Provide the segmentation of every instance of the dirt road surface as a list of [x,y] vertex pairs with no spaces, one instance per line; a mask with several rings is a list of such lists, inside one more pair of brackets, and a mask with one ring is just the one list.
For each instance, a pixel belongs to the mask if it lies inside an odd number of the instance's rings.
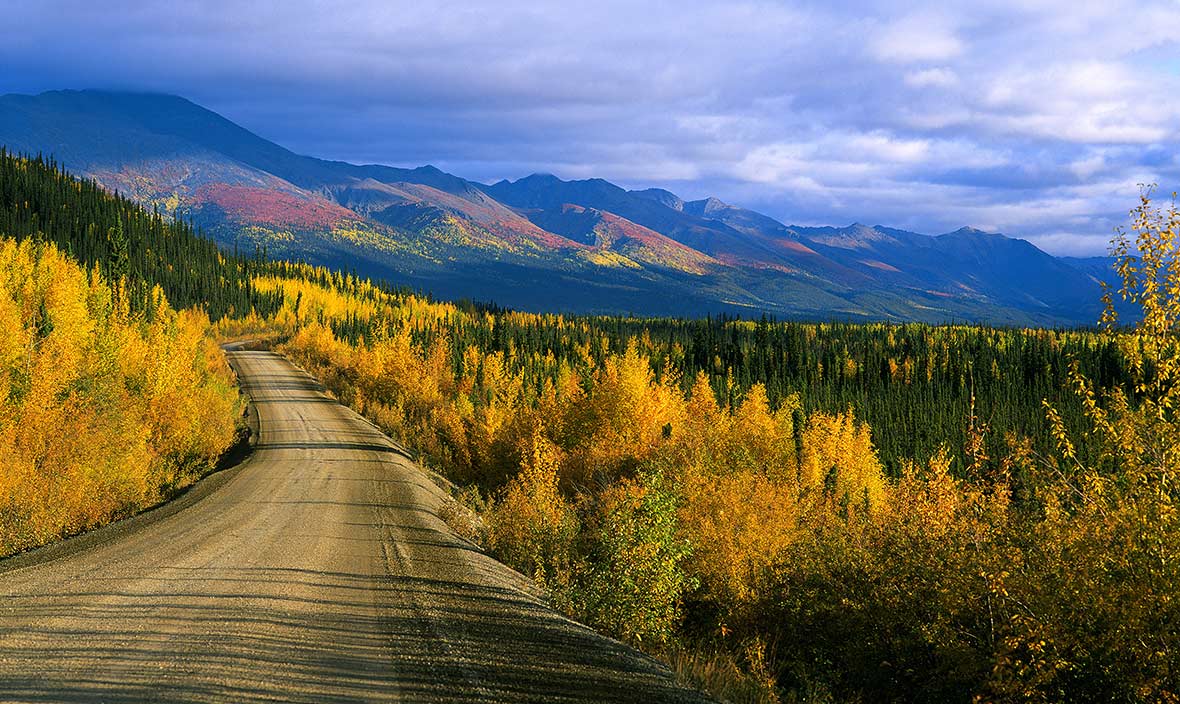
[[421,701],[426,702],[705,702],[704,697],[679,687],[658,663],[559,615],[544,604],[533,584],[455,535],[437,515],[447,496],[386,437],[359,416],[326,396],[316,382],[273,352],[228,351],[256,410],[259,430],[253,455],[240,467],[213,475],[172,505],[57,546],[0,563],[0,701],[67,702]]

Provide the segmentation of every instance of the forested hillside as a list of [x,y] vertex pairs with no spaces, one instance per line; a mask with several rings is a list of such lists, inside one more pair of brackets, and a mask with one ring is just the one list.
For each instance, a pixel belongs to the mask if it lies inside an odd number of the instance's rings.
[[[0,379],[0,555],[6,555],[125,516],[162,500],[208,471],[234,438],[238,399],[232,375],[212,337],[207,311],[217,316],[275,309],[277,299],[253,288],[248,260],[226,256],[183,224],[168,222],[87,182],[77,181],[46,162],[0,154]],[[191,309],[179,312],[169,302],[178,301]]]
[[250,252],[251,257],[228,255],[184,222],[159,216],[120,196],[110,194],[91,181],[73,178],[52,161],[11,156],[0,146],[0,235],[19,240],[32,239],[56,244],[57,248],[88,268],[96,266],[109,281],[123,281],[129,309],[149,313],[155,306],[151,290],[158,285],[176,308],[200,307],[214,320],[229,315],[246,315],[252,310],[264,316],[278,310],[275,298],[255,291],[250,276],[256,268],[265,266],[265,252]]

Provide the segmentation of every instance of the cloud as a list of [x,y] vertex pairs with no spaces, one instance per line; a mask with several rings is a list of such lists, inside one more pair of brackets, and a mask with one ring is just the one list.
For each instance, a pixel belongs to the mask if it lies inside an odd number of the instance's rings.
[[904,79],[906,84],[911,87],[918,88],[934,87],[939,88],[949,88],[955,86],[960,82],[956,72],[946,68],[930,68],[907,73]]
[[927,232],[950,231],[964,224],[993,227],[1061,249],[1094,248],[1134,203],[1139,179],[1160,183],[1162,192],[1180,189],[1180,71],[1176,71],[1180,8],[1175,2],[1146,0],[1131,7],[1095,0],[918,0],[901,13],[887,0],[817,3],[768,0],[568,3],[364,0],[337,6],[317,1],[145,3],[136,0],[9,0],[0,34],[0,91],[32,92],[63,87],[121,88],[181,93],[296,151],[330,158],[408,165],[430,163],[484,182],[543,170],[567,177],[601,176],[630,187],[671,186],[690,199],[714,195],[799,223],[879,222]]
[[1086,60],[1051,64],[1034,73],[1010,68],[992,77],[985,86],[977,115],[979,123],[999,131],[1076,142],[1098,144],[1136,143],[1149,144],[1177,136],[1176,120],[1180,113],[1168,95],[1169,86],[1144,77],[1127,65],[1115,62]]
[[1069,163],[1068,169],[1080,179],[1085,180],[1109,167],[1105,156],[1099,152],[1073,161]]
[[953,164],[959,168],[977,170],[1012,167],[1004,155],[960,139],[919,139],[898,137],[882,130],[867,133],[829,132],[796,140],[758,146],[745,155],[733,168],[732,176],[739,179],[763,183],[780,190],[790,187],[784,183],[803,174],[834,188],[870,190],[888,184],[932,180],[940,165]]
[[889,23],[878,32],[871,42],[872,53],[881,60],[905,63],[942,61],[956,57],[964,51],[964,44],[946,19],[924,13],[909,16]]
[[1074,231],[1057,231],[1031,236],[1027,239],[1039,248],[1059,256],[1099,256],[1108,252],[1112,233],[1102,234],[1097,234]]

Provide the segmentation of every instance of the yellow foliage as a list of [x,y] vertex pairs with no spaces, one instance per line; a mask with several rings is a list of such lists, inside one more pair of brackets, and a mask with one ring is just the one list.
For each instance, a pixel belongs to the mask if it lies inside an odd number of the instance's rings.
[[558,473],[561,461],[561,450],[546,439],[538,426],[534,431],[519,474],[507,485],[491,516],[488,531],[488,545],[510,565],[533,576],[552,589],[568,584],[572,543],[578,528],[572,508],[558,489]]
[[801,409],[798,395],[793,395],[783,400],[778,409],[772,413],[764,386],[760,383],[752,386],[747,393],[745,398],[733,414],[729,431],[730,442],[729,447],[734,456],[732,461],[768,475],[779,481],[790,480],[793,484],[796,480],[796,444],[795,413]]
[[607,357],[596,372],[590,393],[579,406],[574,416],[575,433],[569,439],[573,446],[569,464],[572,479],[584,483],[596,476],[612,477],[636,467],[638,463],[649,457],[663,439],[674,435],[677,428],[685,423],[683,395],[672,378],[666,378],[657,384],[647,358],[640,356],[633,341],[622,355]]
[[233,439],[237,397],[226,362],[208,336],[209,322],[201,313],[177,313],[162,302],[147,320],[113,304],[111,289],[95,272],[88,274],[50,245],[2,240],[0,248],[0,389],[5,392],[0,410],[0,555],[18,551],[76,532],[150,505],[204,473]]
[[880,462],[872,445],[870,427],[857,423],[852,413],[829,414],[820,412],[810,415],[803,433],[803,453],[800,459],[799,483],[803,491],[822,494],[839,504],[870,511],[878,507],[884,497],[885,483]]
[[683,500],[679,514],[681,529],[694,549],[686,567],[689,573],[699,578],[709,597],[725,610],[754,597],[765,570],[772,566],[796,537],[799,527],[798,496],[794,487],[773,482],[763,473],[746,470],[718,476],[691,475],[684,479]]

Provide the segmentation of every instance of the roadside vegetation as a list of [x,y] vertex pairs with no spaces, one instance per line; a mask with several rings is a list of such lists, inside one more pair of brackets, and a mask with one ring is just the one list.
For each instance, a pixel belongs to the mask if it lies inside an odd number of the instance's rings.
[[[229,439],[155,431],[156,414],[201,405],[213,414],[194,428],[231,428],[235,399],[210,338],[266,330],[285,340],[280,350],[466,490],[464,500],[482,514],[467,532],[493,554],[543,584],[556,606],[595,627],[665,658],[685,677],[732,701],[1180,701],[1180,512],[1180,410],[1180,262],[1175,255],[1180,215],[1145,198],[1115,245],[1124,286],[1110,294],[1141,315],[1121,327],[1113,305],[1096,331],[999,330],[967,326],[809,324],[721,319],[689,321],[565,317],[438,302],[316,267],[223,256],[241,301],[219,308],[213,324],[199,312],[174,313],[162,302],[172,291],[145,287],[134,303],[121,304],[118,246],[78,268],[47,243],[11,244],[14,271],[38,271],[39,260],[76,272],[69,294],[12,283],[16,346],[7,356],[12,381],[46,392],[8,391],[3,439],[69,422],[118,438],[126,427],[143,434],[150,473],[141,502],[198,473]],[[84,484],[68,473],[91,462],[45,464],[71,454],[53,449],[22,464],[42,472],[112,516],[129,509],[110,488],[142,484]],[[69,341],[82,371],[68,375],[37,354]],[[89,420],[75,408],[120,409],[134,408]],[[47,538],[91,523],[85,512],[79,522],[43,531]],[[86,315],[51,312],[76,297]],[[22,420],[27,398],[48,422]],[[160,389],[174,388],[177,400],[156,401]],[[132,352],[173,343],[169,354]]]
[[234,439],[237,393],[223,356],[207,335],[209,321],[201,312],[172,310],[158,292],[153,310],[131,314],[115,288],[95,272],[87,273],[50,244],[0,242],[0,395],[5,400],[0,410],[0,555],[9,554],[87,529],[153,505],[204,474]]
[[[130,515],[167,498],[209,471],[234,440],[240,402],[233,376],[215,342],[208,314],[229,315],[241,306],[269,313],[278,306],[252,289],[248,260],[227,256],[183,224],[171,223],[89,183],[75,180],[43,160],[16,158],[0,152],[0,263],[0,556],[18,552]],[[189,308],[180,312],[169,304],[180,300]]]
[[[1180,660],[1178,476],[1180,440],[1176,419],[1180,266],[1174,253],[1177,216],[1143,200],[1130,234],[1119,234],[1121,295],[1143,317],[1121,329],[1112,305],[1100,331],[1070,332],[915,326],[836,326],[720,321],[706,324],[566,319],[399,298],[379,307],[367,324],[326,290],[283,348],[351,404],[418,449],[455,480],[481,488],[487,549],[547,587],[557,605],[593,626],[669,658],[686,675],[741,700],[934,701],[1175,701]],[[773,337],[806,341],[779,364],[734,366],[719,359],[751,359],[786,346],[760,343]],[[678,328],[713,334],[713,359],[685,352],[698,343],[665,333]],[[920,437],[906,441],[877,441],[904,427]],[[953,422],[955,432],[929,435]]]

